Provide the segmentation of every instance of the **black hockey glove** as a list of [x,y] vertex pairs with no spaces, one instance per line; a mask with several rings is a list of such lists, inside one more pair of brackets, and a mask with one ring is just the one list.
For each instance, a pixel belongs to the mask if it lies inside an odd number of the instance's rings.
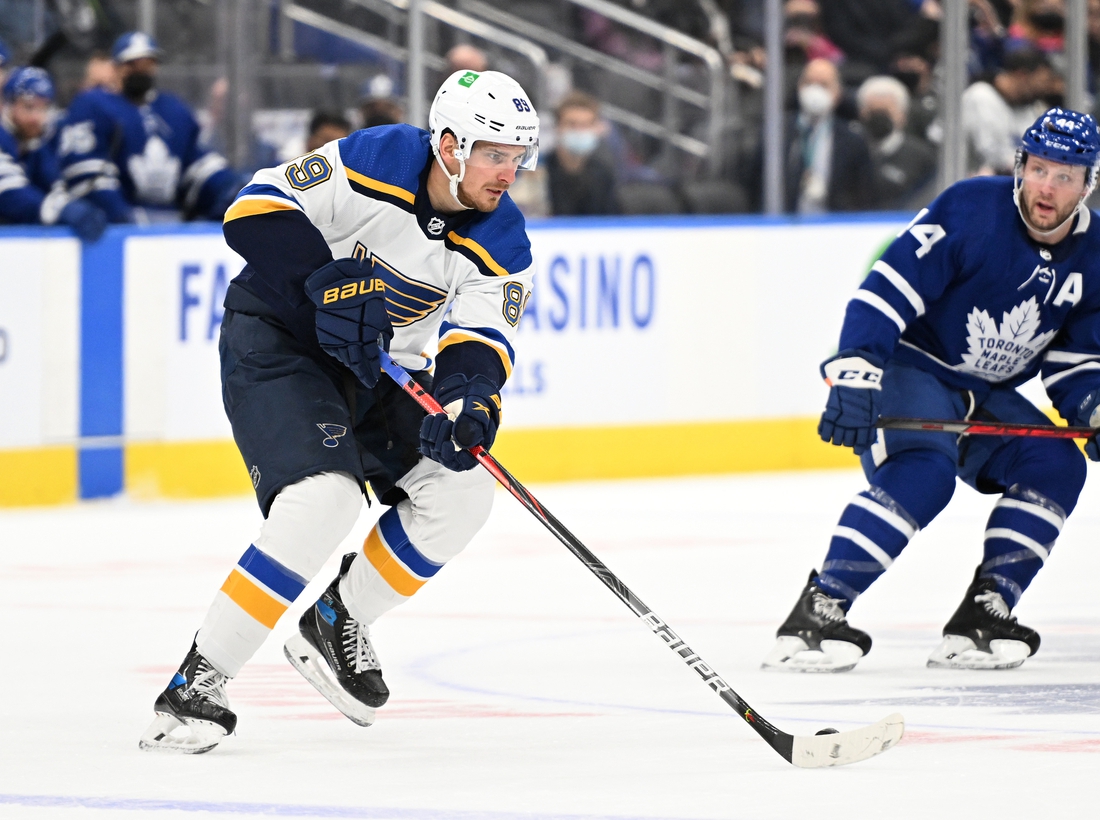
[[[1089,393],[1079,404],[1077,410],[1077,423],[1086,426],[1096,428],[1100,427],[1100,389]],[[1100,461],[1100,446],[1098,446],[1097,435],[1093,434],[1085,443],[1084,450],[1089,459],[1093,461]]]
[[467,450],[478,445],[488,450],[492,447],[500,420],[501,403],[498,388],[485,376],[476,376],[468,380],[463,374],[454,374],[443,379],[433,390],[433,395],[446,412],[427,416],[423,421],[420,434],[420,450],[423,455],[454,471],[465,471],[477,466],[477,461]]
[[305,291],[316,306],[316,330],[319,343],[323,350],[343,363],[369,388],[374,388],[380,377],[379,336],[386,351],[394,334],[387,310],[384,286],[380,279],[373,277],[372,267],[354,259],[345,258],[332,261],[312,273],[305,281]]
[[821,372],[831,389],[818,429],[821,440],[840,446],[850,446],[857,455],[862,454],[875,439],[876,431],[874,426],[879,416],[878,403],[881,391],[882,362],[875,357],[860,350],[846,350],[821,365]]

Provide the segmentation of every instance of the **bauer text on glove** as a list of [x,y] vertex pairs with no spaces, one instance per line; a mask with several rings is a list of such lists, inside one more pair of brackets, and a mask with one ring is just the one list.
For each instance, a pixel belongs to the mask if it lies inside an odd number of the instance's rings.
[[343,363],[368,387],[375,387],[380,375],[379,336],[386,350],[394,333],[387,310],[384,286],[380,279],[373,277],[372,266],[350,258],[333,261],[316,270],[305,281],[305,291],[316,306],[316,332],[321,348]]

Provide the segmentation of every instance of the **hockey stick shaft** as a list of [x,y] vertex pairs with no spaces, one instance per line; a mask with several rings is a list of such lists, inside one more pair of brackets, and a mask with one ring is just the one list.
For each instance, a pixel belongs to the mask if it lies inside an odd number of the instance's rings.
[[[552,514],[484,448],[476,446],[468,450],[484,468],[564,545],[674,652],[715,692],[788,762],[794,762],[794,737],[778,729],[758,714],[693,650],[658,616],[651,610],[599,559]],[[429,414],[444,412],[442,407],[385,351],[381,350],[382,369]]]
[[1097,430],[1089,427],[1062,427],[1062,426],[980,421],[889,417],[884,417],[879,419],[875,426],[884,429],[956,433],[957,434],[1057,438],[1062,439],[1086,439],[1096,435]]

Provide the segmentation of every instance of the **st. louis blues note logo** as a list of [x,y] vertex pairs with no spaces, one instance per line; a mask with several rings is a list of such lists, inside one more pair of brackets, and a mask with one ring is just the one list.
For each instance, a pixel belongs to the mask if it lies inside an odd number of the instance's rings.
[[338,439],[347,434],[347,427],[331,423],[318,423],[317,427],[321,429],[325,436],[322,443],[325,447],[333,448],[339,445]]

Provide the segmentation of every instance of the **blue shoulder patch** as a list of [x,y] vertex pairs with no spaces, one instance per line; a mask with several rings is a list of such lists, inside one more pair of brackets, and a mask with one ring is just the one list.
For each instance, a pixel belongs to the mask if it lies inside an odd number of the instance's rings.
[[395,187],[415,197],[419,182],[419,176],[430,156],[430,138],[428,132],[409,125],[399,124],[374,127],[357,131],[339,141],[339,147],[341,159],[352,180],[354,174],[364,177],[369,181]]
[[460,229],[461,235],[458,241],[454,240],[454,231],[447,239],[448,246],[461,252],[478,266],[483,274],[496,276],[518,273],[530,267],[533,263],[530,242],[525,230],[525,220],[519,209],[506,192],[496,210],[490,213],[481,215]]

